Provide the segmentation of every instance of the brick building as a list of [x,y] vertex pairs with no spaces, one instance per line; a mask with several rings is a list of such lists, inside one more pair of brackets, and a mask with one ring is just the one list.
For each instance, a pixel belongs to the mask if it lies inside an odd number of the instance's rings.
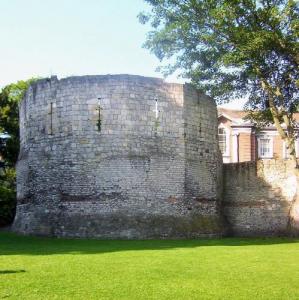
[[[250,121],[243,119],[246,115],[245,111],[222,108],[218,108],[218,129],[219,143],[223,158],[223,163],[254,161],[260,158],[266,159],[269,158],[273,158],[288,159],[289,155],[284,141],[280,137],[274,125],[263,128],[257,131],[254,126]],[[299,156],[299,141],[296,141],[296,151]],[[295,119],[299,122],[299,113],[295,113]]]

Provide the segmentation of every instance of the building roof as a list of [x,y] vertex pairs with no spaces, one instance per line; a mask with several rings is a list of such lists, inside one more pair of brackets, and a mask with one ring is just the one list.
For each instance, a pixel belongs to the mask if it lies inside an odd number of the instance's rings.
[[[247,113],[243,110],[239,110],[229,109],[221,107],[219,107],[217,108],[218,112],[218,118],[223,117],[229,119],[232,123],[232,125],[236,125],[245,126],[243,125],[249,126],[253,126],[253,124],[248,120],[244,120],[245,117]],[[297,123],[298,122],[299,124],[299,113],[294,113],[293,116]],[[271,127],[273,126],[268,126]]]
[[223,117],[231,121],[232,123],[232,125],[252,125],[252,123],[248,120],[244,120],[245,115],[246,117],[246,112],[241,110],[236,110],[219,107],[218,108],[218,118]]
[[246,112],[241,110],[236,110],[230,109],[219,107],[217,108],[218,112],[218,117],[220,117],[222,115],[226,115],[232,118],[233,119],[241,119],[246,116]]

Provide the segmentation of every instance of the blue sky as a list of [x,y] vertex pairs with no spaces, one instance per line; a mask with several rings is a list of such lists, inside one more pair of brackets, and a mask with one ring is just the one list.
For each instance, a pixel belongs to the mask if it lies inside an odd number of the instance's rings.
[[[60,78],[73,75],[100,74],[118,74],[123,73],[159,77],[163,76],[154,71],[160,63],[156,57],[147,50],[142,47],[150,27],[139,23],[137,17],[139,12],[148,10],[149,6],[142,0],[25,0],[0,0],[0,35],[1,39],[0,56],[0,87],[15,81],[38,76],[45,77],[56,75]],[[173,82],[185,82],[173,75],[166,79]]]
[[127,73],[162,77],[154,71],[160,62],[147,50],[141,47],[150,28],[139,23],[137,17],[138,13],[149,8],[143,0],[45,0],[0,0],[0,34],[1,38],[0,57],[0,86],[22,79],[26,79],[33,76],[48,76],[55,73],[60,77],[89,74]]

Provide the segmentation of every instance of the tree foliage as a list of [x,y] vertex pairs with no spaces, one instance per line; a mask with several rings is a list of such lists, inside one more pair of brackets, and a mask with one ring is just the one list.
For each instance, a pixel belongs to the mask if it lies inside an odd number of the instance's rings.
[[16,173],[14,168],[7,168],[4,170],[0,170],[0,227],[3,226],[10,224],[13,220],[15,215],[16,207],[16,191],[15,187]]
[[10,84],[3,88],[0,94],[0,134],[6,133],[9,137],[2,145],[0,148],[0,156],[2,156],[7,165],[13,167],[17,160],[19,149],[19,111],[18,106],[26,91],[30,84],[35,79],[31,79],[26,81],[19,81],[15,83]]
[[15,165],[17,161],[19,150],[19,104],[29,86],[35,79],[31,79],[26,81],[19,81],[15,83],[5,86],[0,93],[0,133],[1,135],[5,134],[8,138],[0,140],[0,156],[4,161],[5,168],[0,168],[0,226],[4,226],[10,224],[13,220],[16,209],[16,178]]
[[139,18],[142,23],[150,22],[153,29],[148,35],[145,46],[162,61],[171,59],[174,63],[161,67],[162,73],[169,74],[179,69],[183,77],[190,78],[194,84],[219,102],[224,102],[237,98],[248,96],[248,103],[251,110],[250,116],[256,123],[268,121],[270,114],[270,121],[274,122],[282,138],[286,141],[292,155],[295,161],[295,152],[294,141],[296,137],[296,125],[293,119],[293,113],[298,109],[299,78],[298,74],[299,56],[299,2],[292,0],[151,0],[146,0],[151,6],[151,12],[139,14]]

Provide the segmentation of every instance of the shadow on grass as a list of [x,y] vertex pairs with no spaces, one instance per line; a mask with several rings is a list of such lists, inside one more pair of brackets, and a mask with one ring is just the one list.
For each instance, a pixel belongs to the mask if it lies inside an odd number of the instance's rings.
[[6,232],[0,232],[0,255],[41,255],[64,254],[94,254],[125,251],[150,250],[168,250],[180,248],[213,247],[252,246],[295,243],[299,243],[299,239],[283,238],[234,238],[186,240],[101,240],[67,239],[47,238],[27,236],[22,236]]
[[0,275],[11,274],[19,273],[23,273],[27,271],[24,270],[0,270]]

